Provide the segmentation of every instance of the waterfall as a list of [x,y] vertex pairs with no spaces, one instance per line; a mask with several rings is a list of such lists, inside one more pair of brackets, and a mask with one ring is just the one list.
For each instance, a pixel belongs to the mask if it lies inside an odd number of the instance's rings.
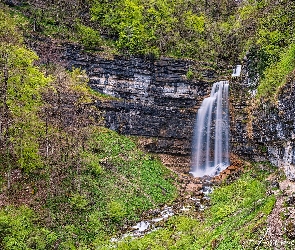
[[233,70],[232,77],[239,77],[241,73],[242,65],[237,65],[235,69]]
[[228,81],[215,82],[211,91],[210,97],[204,99],[198,111],[195,124],[193,141],[192,146],[192,158],[191,173],[196,177],[200,177],[205,175],[214,176],[229,166],[229,130],[228,93],[229,85]]

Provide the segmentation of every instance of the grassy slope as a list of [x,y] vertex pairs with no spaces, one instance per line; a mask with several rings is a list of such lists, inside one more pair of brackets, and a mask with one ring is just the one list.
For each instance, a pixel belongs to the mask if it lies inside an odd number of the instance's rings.
[[202,220],[188,216],[176,216],[167,221],[166,225],[162,228],[140,239],[133,240],[129,239],[119,243],[116,249],[254,249],[257,245],[261,236],[265,233],[266,218],[271,211],[275,203],[275,197],[272,195],[267,195],[268,183],[265,179],[274,170],[267,165],[262,170],[253,166],[238,179],[230,184],[225,184],[216,188],[211,196],[211,206],[206,210]]
[[[46,193],[46,197],[41,197],[38,191],[30,198],[36,200],[30,201],[31,209],[24,205],[20,207],[7,205],[0,210],[0,229],[1,239],[0,244],[3,249],[21,249],[21,245],[26,249],[51,249],[53,245],[57,245],[61,249],[76,249],[76,247],[88,246],[87,249],[92,246],[103,243],[119,230],[120,226],[132,220],[137,220],[142,212],[157,205],[171,201],[176,196],[176,190],[173,184],[173,177],[169,171],[163,167],[161,163],[137,149],[134,142],[125,137],[103,128],[94,128],[80,156],[81,165],[77,166],[74,161],[68,169],[60,169],[61,166],[55,166],[48,170],[39,180],[47,183],[47,187],[42,187]],[[51,184],[50,177],[57,171],[64,176],[58,181],[57,186]],[[38,181],[31,175],[26,175],[25,185],[31,185],[33,181],[38,185]],[[19,185],[16,189],[22,189]],[[13,199],[13,194],[9,196]]]

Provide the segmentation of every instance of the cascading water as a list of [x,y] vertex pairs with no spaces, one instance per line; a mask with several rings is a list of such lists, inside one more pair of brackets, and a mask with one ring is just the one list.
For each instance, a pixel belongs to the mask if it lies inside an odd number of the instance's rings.
[[192,149],[192,159],[191,172],[195,177],[199,177],[207,175],[212,176],[216,175],[227,167],[229,166],[229,134],[228,93],[229,85],[228,81],[215,82],[212,88],[210,97],[204,99],[198,111],[197,117],[195,125]]

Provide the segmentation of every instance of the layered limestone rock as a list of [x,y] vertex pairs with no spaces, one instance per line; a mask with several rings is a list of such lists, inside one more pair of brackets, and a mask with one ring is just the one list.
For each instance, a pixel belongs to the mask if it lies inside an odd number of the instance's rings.
[[231,134],[232,152],[245,158],[256,161],[267,160],[276,166],[283,168],[287,177],[291,180],[295,181],[295,89],[295,81],[290,81],[280,90],[277,103],[267,102],[262,100],[258,101],[253,93],[253,86],[249,85],[247,78],[247,72],[245,69],[243,77],[235,80],[231,84]]
[[264,148],[262,148],[266,153],[269,160],[276,166],[284,168],[286,174],[289,179],[295,181],[295,82],[293,79],[281,89],[278,98],[277,104],[267,103],[260,105],[259,109],[256,109],[253,114],[255,118],[253,124],[253,137],[259,144],[263,143]]
[[[116,98],[97,101],[96,105],[103,113],[106,126],[123,134],[138,136],[141,144],[148,150],[156,153],[173,155],[179,157],[188,165],[191,151],[191,143],[197,110],[203,99],[208,96],[213,82],[218,78],[216,72],[207,69],[209,65],[188,60],[177,60],[169,58],[160,59],[117,56],[110,59],[84,52],[80,46],[69,44],[60,45],[55,42],[45,38],[31,40],[29,46],[39,54],[41,63],[61,63],[69,69],[73,67],[78,67],[86,71],[90,79],[89,85],[95,90]],[[295,81],[290,81],[280,92],[278,104],[263,103],[258,106],[253,104],[253,86],[250,86],[247,80],[247,68],[243,66],[242,77],[233,79],[230,84],[231,148],[231,153],[253,160],[269,160],[274,164],[284,168],[287,175],[290,179],[295,180],[295,97],[294,89]],[[187,80],[188,73],[192,69],[200,80]],[[182,165],[178,161],[177,165]]]
[[[113,96],[118,99],[103,100],[96,103],[97,107],[104,111],[104,117],[106,126],[122,134],[140,136],[140,141],[146,150],[157,153],[189,156],[191,152],[191,143],[193,132],[193,128],[197,110],[204,97],[209,94],[212,82],[218,77],[215,72],[211,70],[201,70],[197,73],[202,76],[202,80],[196,81],[187,80],[187,73],[192,67],[196,67],[196,63],[189,60],[177,60],[169,58],[163,58],[159,60],[144,58],[118,56],[112,59],[107,59],[97,56],[81,52],[80,47],[68,45],[63,54],[62,59],[67,62],[67,68],[77,67],[86,70],[90,80],[89,84],[91,88],[101,93]],[[203,68],[208,65],[202,65]]]

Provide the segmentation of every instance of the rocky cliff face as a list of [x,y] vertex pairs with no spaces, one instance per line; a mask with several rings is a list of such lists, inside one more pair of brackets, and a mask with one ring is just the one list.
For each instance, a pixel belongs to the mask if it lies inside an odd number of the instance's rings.
[[[105,111],[104,115],[106,126],[123,134],[133,135],[141,137],[141,142],[147,150],[158,153],[164,153],[180,155],[190,155],[190,148],[194,122],[198,106],[204,97],[209,93],[211,84],[207,81],[189,81],[186,76],[187,72],[194,62],[190,61],[183,61],[166,58],[159,60],[136,58],[129,58],[119,57],[109,60],[89,55],[81,54],[79,48],[72,47],[68,47],[64,56],[69,61],[68,67],[78,67],[85,69],[90,79],[89,85],[95,90],[118,98],[117,100],[102,101],[96,104],[101,109]],[[210,80],[214,79],[215,75],[212,71],[202,72],[204,77]]]
[[[209,95],[212,83],[216,80],[217,75],[214,71],[206,69],[209,65],[201,64],[188,60],[178,60],[167,58],[160,59],[117,56],[111,59],[106,59],[97,55],[83,52],[79,46],[67,44],[60,47],[50,41],[35,41],[30,46],[41,56],[41,62],[46,63],[53,61],[58,61],[68,68],[77,67],[86,71],[90,79],[89,84],[94,90],[110,95],[116,98],[101,100],[96,103],[97,107],[102,110],[106,126],[120,133],[140,137],[140,142],[146,150],[157,153],[189,157],[191,149],[191,141],[193,134],[193,128],[197,110],[205,96]],[[202,80],[191,80],[187,79],[188,72],[193,68]]]
[[273,164],[284,169],[287,176],[290,180],[295,180],[295,91],[295,81],[291,79],[280,91],[277,103],[273,103],[260,101],[260,105],[251,93],[251,87],[247,82],[245,70],[243,78],[238,79],[231,84],[231,106],[232,122],[231,126],[232,140],[232,152],[245,158],[252,160],[268,160]]
[[[165,58],[158,60],[150,58],[142,58],[118,56],[112,59],[108,59],[82,51],[81,46],[66,44],[61,46],[51,41],[34,39],[34,43],[29,45],[41,56],[41,63],[59,62],[68,68],[78,67],[86,71],[90,79],[91,88],[105,94],[111,95],[116,98],[98,101],[96,105],[103,113],[106,126],[123,134],[138,136],[140,142],[146,150],[157,153],[184,157],[187,165],[189,161],[194,122],[198,108],[205,96],[209,95],[212,83],[217,80],[217,73],[211,70],[206,70],[207,64],[197,65],[194,61]],[[243,68],[243,76],[232,80],[230,84],[231,144],[231,153],[253,160],[269,160],[274,164],[280,167],[284,167],[286,173],[289,178],[295,180],[295,104],[294,81],[290,81],[280,92],[278,104],[264,103],[258,106],[253,104],[252,87],[248,83],[246,77],[246,67]],[[188,71],[192,68],[203,80],[187,80]],[[183,159],[172,159],[179,165],[183,165]]]
[[[230,106],[231,128],[231,140],[230,144],[232,153],[245,157],[252,157],[254,152],[253,147],[253,142],[251,138],[251,125],[252,123],[250,114],[251,110],[251,96],[250,87],[244,79],[243,77],[238,77],[232,79],[230,83]],[[242,74],[245,74],[244,70]]]
[[291,79],[280,91],[277,104],[264,103],[254,110],[253,115],[255,118],[253,124],[253,138],[265,152],[269,160],[276,166],[284,168],[286,174],[288,178],[295,181],[295,104],[295,81]]

